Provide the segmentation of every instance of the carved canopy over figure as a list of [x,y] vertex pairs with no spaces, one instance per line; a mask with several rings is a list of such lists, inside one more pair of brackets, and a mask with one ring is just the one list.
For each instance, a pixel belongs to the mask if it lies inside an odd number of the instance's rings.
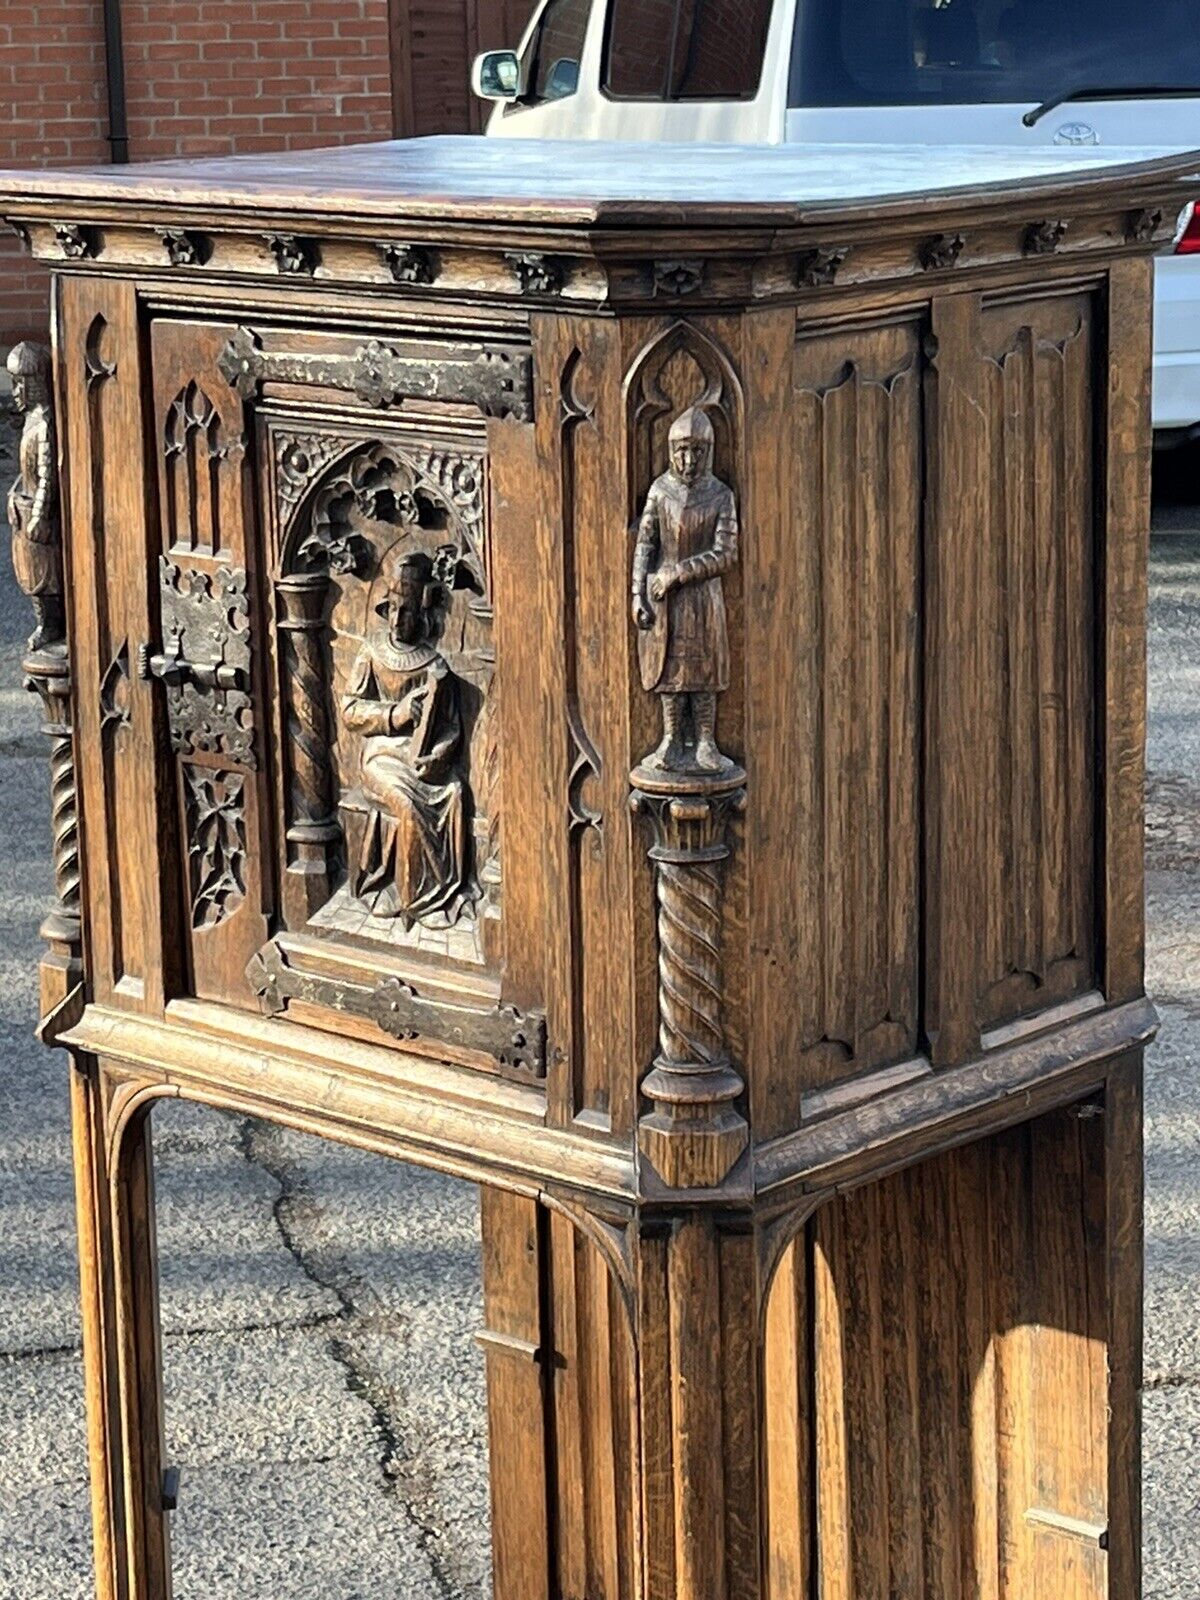
[[738,559],[738,515],[734,492],[711,472],[715,433],[702,409],[692,407],[676,420],[669,433],[670,468],[651,487],[640,522],[633,565],[633,603],[643,687],[662,697],[664,732],[659,748],[642,764],[653,769],[723,773],[734,765],[716,746],[716,698],[729,684],[729,651],[722,579]]
[[19,586],[33,603],[37,625],[28,642],[34,652],[62,643],[66,637],[63,601],[61,531],[57,480],[55,430],[51,399],[51,360],[49,351],[41,345],[23,341],[12,348],[6,364],[13,381],[14,401],[25,417],[19,449],[19,474],[8,496],[8,515],[12,536],[13,565]]
[[363,792],[371,805],[358,863],[352,867],[352,890],[378,918],[399,918],[406,929],[417,923],[451,926],[478,895],[469,875],[464,785],[454,769],[463,734],[456,679],[435,643],[444,590],[433,578],[433,562],[425,552],[413,551],[400,562],[379,613],[387,619],[386,633],[367,639],[358,655],[341,711],[346,727],[365,736],[361,763]]

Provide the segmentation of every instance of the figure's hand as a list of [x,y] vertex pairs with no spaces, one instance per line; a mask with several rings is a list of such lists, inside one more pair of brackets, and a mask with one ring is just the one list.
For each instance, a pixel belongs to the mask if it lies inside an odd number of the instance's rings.
[[648,588],[650,596],[653,600],[660,602],[664,600],[677,582],[677,570],[675,566],[667,564],[660,568],[649,577]]
[[633,618],[636,628],[645,631],[653,627],[655,619],[653,611],[644,598],[635,597],[633,604]]

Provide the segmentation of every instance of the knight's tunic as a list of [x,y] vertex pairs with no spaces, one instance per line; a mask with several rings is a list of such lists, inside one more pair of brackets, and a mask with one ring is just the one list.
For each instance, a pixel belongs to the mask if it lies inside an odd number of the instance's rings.
[[[642,685],[647,691],[669,694],[723,692],[728,688],[730,671],[726,616],[721,578],[736,565],[738,548],[737,506],[732,490],[711,473],[689,486],[670,471],[654,481],[640,522],[634,565],[634,596],[645,600],[654,614],[654,625],[637,633]],[[662,602],[650,598],[646,581],[649,574],[665,566],[677,567],[677,582]]]
[[62,591],[61,563],[53,436],[47,413],[34,410],[27,419],[19,447],[19,475],[8,497],[8,515],[12,536],[12,558],[18,585],[27,596],[59,595]]

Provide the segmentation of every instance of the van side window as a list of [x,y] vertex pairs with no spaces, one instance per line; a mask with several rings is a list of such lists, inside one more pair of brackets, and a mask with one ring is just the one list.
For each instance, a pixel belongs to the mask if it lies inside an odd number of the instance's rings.
[[592,0],[551,0],[543,14],[533,48],[532,68],[529,77],[528,100],[540,103],[566,98],[576,93],[579,82],[580,65]]
[[616,99],[695,100],[751,99],[757,93],[762,74],[773,0],[611,0],[606,31],[603,83],[608,93]]

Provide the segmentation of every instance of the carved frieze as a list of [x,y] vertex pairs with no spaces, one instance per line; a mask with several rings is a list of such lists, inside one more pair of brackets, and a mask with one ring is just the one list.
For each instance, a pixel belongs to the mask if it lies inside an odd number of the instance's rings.
[[275,259],[278,272],[286,276],[313,276],[320,262],[320,248],[315,240],[291,234],[270,234],[265,237],[267,245]]
[[278,942],[272,941],[252,959],[246,977],[267,1015],[279,1015],[292,999],[366,1019],[396,1040],[432,1039],[461,1049],[490,1055],[508,1074],[532,1080],[544,1079],[546,1067],[546,1020],[543,1014],[500,1004],[487,1009],[455,1005],[420,994],[414,984],[391,976],[369,985],[300,970]]
[[378,245],[378,249],[394,280],[398,283],[417,286],[432,285],[438,277],[439,265],[436,252],[428,247],[410,243],[383,242]]
[[246,572],[223,565],[214,573],[184,569],[164,556],[159,559],[163,649],[153,654],[143,645],[139,650],[139,676],[160,680],[166,687],[169,731],[173,750],[186,757],[200,752],[223,755],[242,767],[256,766],[255,736],[250,685],[251,654],[250,617]]
[[515,275],[523,295],[550,296],[560,294],[567,279],[565,265],[561,258],[540,253],[507,253],[504,259]]
[[674,258],[655,261],[653,265],[653,294],[677,298],[688,296],[700,290],[706,279],[707,263],[703,258]]
[[1065,238],[1069,229],[1069,222],[1064,219],[1048,219],[1028,225],[1023,238],[1023,249],[1026,255],[1047,255],[1055,253]]
[[1150,242],[1162,229],[1165,218],[1161,208],[1132,210],[1127,216],[1125,232],[1126,238],[1130,243],[1144,244]]
[[216,926],[238,909],[245,897],[246,844],[244,774],[216,771],[204,766],[185,764],[182,769],[184,781],[191,924],[197,930]]
[[940,233],[927,238],[921,245],[919,251],[920,264],[924,270],[948,270],[956,265],[961,256],[966,244],[965,236],[961,233],[946,234]]
[[368,405],[384,408],[411,399],[439,400],[475,405],[484,415],[532,420],[532,366],[528,353],[468,345],[443,345],[419,355],[407,355],[376,340],[358,348],[352,355],[314,355],[264,349],[261,339],[252,330],[241,327],[227,344],[217,364],[222,377],[246,399],[254,398],[264,382],[278,381],[351,391]]
[[799,259],[797,280],[800,287],[810,288],[827,287],[834,283],[842,266],[849,255],[849,247],[818,247],[804,253]]
[[211,242],[206,235],[193,230],[181,229],[160,229],[159,234],[168,260],[173,267],[198,266],[208,260],[211,253]]
[[54,235],[64,257],[72,261],[81,261],[95,258],[99,253],[99,239],[95,229],[77,224],[55,224],[53,229]]

